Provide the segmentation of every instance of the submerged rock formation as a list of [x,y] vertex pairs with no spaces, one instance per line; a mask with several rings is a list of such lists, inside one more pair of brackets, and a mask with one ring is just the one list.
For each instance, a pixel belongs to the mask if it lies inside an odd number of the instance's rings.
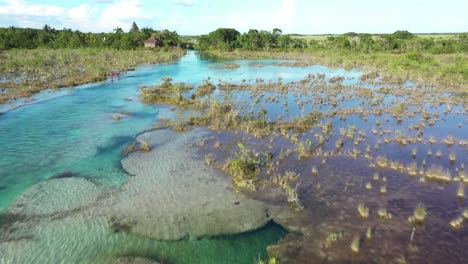
[[187,144],[201,139],[203,132],[189,132],[182,134],[166,130],[159,130],[144,134],[139,137],[153,147],[150,152],[134,152],[122,161],[123,168],[136,177],[130,177],[127,184],[123,186],[115,204],[117,217],[124,222],[136,222],[129,232],[161,240],[176,240],[188,237],[207,237],[240,233],[256,229],[266,224],[271,219],[268,215],[266,205],[262,202],[250,199],[241,194],[235,192],[231,187],[231,179],[222,172],[209,167],[199,158],[187,148]]

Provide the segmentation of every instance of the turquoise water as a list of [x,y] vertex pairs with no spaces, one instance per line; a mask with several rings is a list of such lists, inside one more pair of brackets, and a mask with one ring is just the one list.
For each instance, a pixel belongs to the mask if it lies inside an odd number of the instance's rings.
[[[171,77],[175,81],[198,85],[209,77],[216,83],[219,79],[239,83],[243,80],[254,82],[256,78],[275,81],[280,77],[286,82],[299,80],[309,73],[325,73],[355,77],[359,73],[333,70],[324,67],[294,68],[273,66],[277,61],[233,61],[241,66],[233,70],[222,69],[223,63],[202,59],[194,53],[190,53],[176,63],[156,66],[142,66],[120,79],[53,93],[46,93],[38,96],[42,101],[15,109],[0,115],[0,145],[3,153],[0,159],[0,211],[4,211],[18,196],[33,185],[64,174],[71,173],[86,178],[103,190],[114,190],[126,182],[129,176],[120,166],[124,147],[134,140],[135,135],[153,126],[159,118],[171,118],[173,114],[168,107],[145,105],[139,102],[139,87],[146,85],[155,85],[164,77]],[[0,244],[7,243],[2,254],[5,262],[33,262],[42,260],[54,263],[67,259],[73,262],[81,258],[86,262],[111,262],[117,255],[128,255],[147,256],[175,263],[252,263],[254,258],[266,257],[266,247],[277,242],[287,232],[277,225],[270,225],[260,230],[250,233],[213,239],[173,242],[160,242],[148,239],[108,234],[101,224],[94,224],[102,220],[87,220],[71,218],[57,226],[45,225],[34,233],[36,243],[29,248],[27,240],[21,248],[30,252],[26,255],[14,249],[24,240],[1,237],[9,234],[0,234]],[[113,119],[114,113],[130,112],[119,121]],[[14,220],[1,222],[0,232],[4,232],[1,225],[13,225]]]

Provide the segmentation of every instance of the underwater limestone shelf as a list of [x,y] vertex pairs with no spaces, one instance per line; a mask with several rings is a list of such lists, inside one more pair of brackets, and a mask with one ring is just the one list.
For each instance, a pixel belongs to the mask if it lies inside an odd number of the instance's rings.
[[209,237],[241,233],[257,229],[267,224],[271,219],[273,213],[280,210],[270,210],[265,203],[250,199],[232,189],[231,178],[222,172],[206,165],[203,159],[197,157],[193,151],[186,146],[201,139],[206,133],[201,130],[179,133],[167,130],[159,130],[146,133],[140,136],[146,140],[151,147],[150,152],[136,152],[132,153],[122,161],[123,168],[132,175],[115,198],[112,204],[115,219],[125,223],[135,223],[128,229],[130,233],[160,240],[177,240],[187,238]]
[[[45,220],[40,223],[47,223],[50,217],[62,216],[56,219],[98,219],[109,234],[123,232],[141,237],[159,240],[176,240],[237,234],[260,229],[272,220],[282,222],[288,219],[289,210],[269,205],[261,201],[255,200],[235,191],[232,186],[231,178],[223,172],[207,166],[202,158],[197,157],[194,149],[189,149],[188,144],[196,142],[208,134],[201,129],[182,133],[166,130],[151,131],[139,136],[139,140],[144,140],[152,147],[148,152],[141,151],[133,152],[122,160],[123,167],[131,175],[126,183],[114,190],[102,190],[93,183],[83,178],[76,177],[53,179],[33,186],[16,200],[8,209],[8,213],[35,216],[42,215]],[[31,222],[31,228],[37,225]],[[54,224],[60,226],[59,221]]]
[[49,215],[61,212],[78,209],[93,203],[97,200],[101,190],[93,183],[84,178],[74,177],[69,178],[53,179],[42,182],[32,186],[28,189],[8,207],[9,214],[30,215]]
[[[286,221],[280,217],[288,215],[288,207],[274,207],[260,201],[250,199],[234,190],[231,183],[232,178],[221,171],[210,167],[188,147],[188,143],[197,142],[208,133],[201,130],[194,130],[183,134],[166,130],[159,130],[140,135],[152,147],[148,152],[140,151],[134,152],[122,161],[122,165],[130,174],[127,182],[115,189],[102,189],[92,182],[76,174],[68,178],[58,178],[46,181],[33,186],[22,195],[8,208],[2,220],[0,216],[0,263],[60,263],[64,261],[90,263],[124,263],[129,259],[117,257],[127,256],[146,256],[150,247],[158,257],[167,253],[157,250],[162,243],[171,243],[177,240],[192,240],[244,233],[260,229],[272,221],[279,222]],[[148,263],[139,258],[128,263]],[[182,241],[173,245],[184,245],[193,241]]]

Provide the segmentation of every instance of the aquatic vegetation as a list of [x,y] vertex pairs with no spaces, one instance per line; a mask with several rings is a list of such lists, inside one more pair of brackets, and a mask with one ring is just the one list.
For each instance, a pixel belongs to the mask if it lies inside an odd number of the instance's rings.
[[162,82],[158,85],[153,87],[140,87],[140,97],[142,102],[147,103],[152,103],[172,105],[188,107],[188,106],[193,105],[193,102],[187,99],[182,96],[183,93],[193,89],[193,86],[188,84],[180,83],[173,84],[171,78],[162,78]]
[[407,169],[407,172],[409,176],[417,176],[418,174],[418,169],[417,164],[413,162]]
[[464,219],[463,220],[463,216],[461,216],[456,218],[451,221],[450,222],[450,226],[454,229],[460,229],[462,227]]
[[436,157],[439,158],[441,158],[442,154],[440,150],[439,149],[436,153]]
[[141,139],[137,139],[138,143],[139,141],[140,146],[140,150],[147,152],[151,150],[151,148],[149,144],[146,140]]
[[427,154],[430,158],[432,155],[433,154],[431,149],[429,149],[427,153]]
[[304,207],[299,199],[297,190],[300,184],[298,183],[294,188],[289,185],[285,185],[284,188],[285,194],[286,192],[288,202],[297,210],[303,210],[304,208]]
[[379,179],[379,173],[377,172],[375,172],[373,178],[373,179],[376,183]]
[[260,258],[254,262],[256,263],[254,264],[279,264],[278,260],[274,257],[270,257],[267,261],[261,260]]
[[213,92],[216,88],[216,86],[211,82],[209,76],[207,79],[202,82],[204,83],[196,88],[196,92],[194,94],[195,97],[200,97],[208,95],[213,93]]
[[316,167],[312,167],[311,171],[313,176],[317,176],[318,174],[318,169]]
[[363,218],[368,218],[369,216],[369,208],[364,205],[363,203],[359,203],[357,208],[359,215]]
[[370,227],[368,227],[366,231],[366,239],[370,240],[372,237],[372,228]]
[[213,165],[214,161],[215,161],[213,155],[206,155],[205,158],[205,163],[209,166]]
[[263,160],[245,147],[242,143],[238,142],[238,147],[239,151],[235,155],[233,159],[227,161],[223,168],[227,172],[233,176],[233,180],[235,185],[240,187],[244,186],[245,182],[251,183],[256,177],[259,169],[263,166],[267,159],[269,160],[266,155]]
[[377,163],[378,167],[383,168],[387,168],[389,163],[386,157],[379,156],[378,158],[377,156]]
[[461,199],[464,198],[465,188],[464,189],[464,184],[462,183],[460,183],[457,191],[457,197]]
[[412,150],[412,154],[413,158],[415,158],[417,154],[417,148],[415,148]]
[[359,253],[360,247],[360,238],[358,237],[354,237],[352,241],[350,246],[352,253],[357,254]]
[[442,143],[446,144],[447,146],[451,146],[455,144],[455,139],[452,135],[448,135],[445,139],[442,140]]
[[307,140],[304,141],[297,144],[297,147],[296,151],[298,155],[299,159],[306,158],[310,157],[311,156],[314,149],[314,147],[311,141],[307,139]]
[[382,185],[380,188],[380,193],[382,194],[386,194],[387,193],[387,189],[386,185]]
[[468,209],[464,209],[463,213],[462,214],[465,220],[468,220]]
[[339,240],[341,240],[344,236],[344,232],[340,231],[342,232],[332,232],[328,234],[327,234],[326,238],[322,243],[324,248],[329,248],[335,243]]
[[366,183],[366,188],[367,190],[371,190],[372,188],[372,184],[369,182]]
[[452,152],[449,156],[449,160],[452,162],[454,162],[456,159],[456,154]]
[[416,207],[414,211],[413,216],[411,216],[408,218],[409,222],[422,223],[423,223],[427,214],[427,212],[425,207],[423,204],[419,203]]
[[340,138],[340,139],[337,140],[335,144],[336,149],[340,149],[344,144],[344,140]]
[[452,180],[451,177],[450,173],[442,168],[443,167],[431,166],[426,172],[426,176],[428,180],[443,182],[449,182]]
[[224,65],[223,63],[223,68],[228,69],[236,69],[240,67],[240,65],[235,63],[225,63]]
[[384,219],[391,219],[392,217],[393,216],[389,213],[388,213],[386,208],[379,208],[378,210],[378,214],[379,218]]

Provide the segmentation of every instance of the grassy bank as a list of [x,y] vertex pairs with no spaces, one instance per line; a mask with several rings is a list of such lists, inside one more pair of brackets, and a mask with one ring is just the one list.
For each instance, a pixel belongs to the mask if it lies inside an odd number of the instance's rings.
[[182,49],[150,50],[125,50],[103,49],[82,49],[16,49],[5,51],[0,51],[0,103],[6,103],[15,99],[28,97],[42,90],[76,86],[77,85],[105,80],[109,72],[116,71],[124,72],[132,69],[140,64],[149,64],[166,63],[171,62],[183,56],[186,52]]
[[289,52],[235,51],[230,52],[214,51],[209,51],[209,53],[215,56],[230,59],[287,59],[296,60],[300,62],[297,66],[304,66],[317,64],[332,67],[338,67],[348,69],[354,68],[363,70],[367,72],[375,72],[380,76],[392,82],[403,82],[409,80],[413,81],[419,84],[435,86],[441,87],[448,91],[467,91],[468,75],[468,55],[464,54],[445,54],[435,55],[427,53],[417,53],[396,54],[385,52],[366,53],[349,51],[325,50],[314,51],[310,50],[298,50]]

